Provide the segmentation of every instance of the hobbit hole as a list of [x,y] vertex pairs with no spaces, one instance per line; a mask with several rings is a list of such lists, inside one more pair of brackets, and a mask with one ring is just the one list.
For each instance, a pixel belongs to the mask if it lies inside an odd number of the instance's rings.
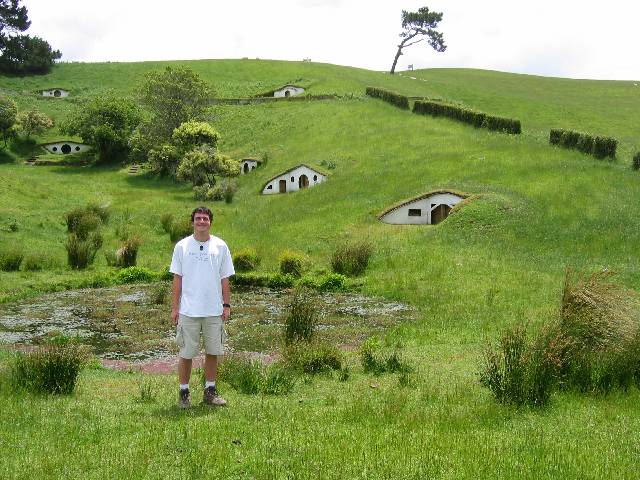
[[428,224],[435,225],[440,223],[448,217],[453,207],[464,199],[468,195],[460,193],[456,193],[449,191],[440,190],[427,193],[402,202],[398,205],[389,208],[380,214],[379,218],[383,223],[392,224]]

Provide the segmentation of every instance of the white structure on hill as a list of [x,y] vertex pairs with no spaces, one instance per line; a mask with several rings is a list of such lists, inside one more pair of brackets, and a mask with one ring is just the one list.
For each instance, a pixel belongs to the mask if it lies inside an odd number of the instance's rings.
[[294,192],[306,188],[312,187],[326,180],[327,175],[314,168],[302,164],[280,174],[266,182],[262,189],[262,194],[272,194]]
[[389,208],[379,215],[379,218],[382,222],[390,224],[435,224],[439,223],[447,217],[453,207],[468,196],[465,194],[443,190],[437,190],[404,201],[399,204]]
[[246,158],[241,160],[241,174],[245,174],[259,167],[262,162],[262,161],[257,159],[251,158]]
[[51,153],[64,155],[74,153],[78,153],[86,151],[92,148],[88,145],[79,143],[71,141],[60,141],[40,145],[44,148]]
[[276,97],[289,97],[298,95],[305,92],[304,88],[293,85],[287,85],[277,90],[275,90],[273,96]]
[[61,98],[66,97],[69,95],[69,91],[62,89],[52,89],[48,90],[43,90],[41,94],[44,97],[48,97]]

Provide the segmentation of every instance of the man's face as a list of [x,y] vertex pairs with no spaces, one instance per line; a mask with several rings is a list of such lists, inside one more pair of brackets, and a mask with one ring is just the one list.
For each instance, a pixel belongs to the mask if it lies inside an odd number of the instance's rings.
[[210,220],[207,214],[201,213],[195,213],[193,222],[194,232],[208,233],[210,228]]

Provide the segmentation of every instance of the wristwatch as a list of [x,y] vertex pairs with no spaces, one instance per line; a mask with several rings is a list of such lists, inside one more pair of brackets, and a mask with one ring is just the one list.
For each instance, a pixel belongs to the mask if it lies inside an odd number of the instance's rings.
[[230,308],[231,306],[231,305],[227,303],[223,303],[223,308]]

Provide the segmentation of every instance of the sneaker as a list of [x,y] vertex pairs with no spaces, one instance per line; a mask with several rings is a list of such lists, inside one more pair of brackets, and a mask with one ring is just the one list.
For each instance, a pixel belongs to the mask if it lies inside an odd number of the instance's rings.
[[191,397],[189,389],[180,389],[179,392],[178,406],[181,408],[186,408],[184,409],[191,407]]
[[212,386],[205,388],[203,396],[203,403],[207,405],[216,406],[224,406],[228,403],[219,395],[215,386]]

